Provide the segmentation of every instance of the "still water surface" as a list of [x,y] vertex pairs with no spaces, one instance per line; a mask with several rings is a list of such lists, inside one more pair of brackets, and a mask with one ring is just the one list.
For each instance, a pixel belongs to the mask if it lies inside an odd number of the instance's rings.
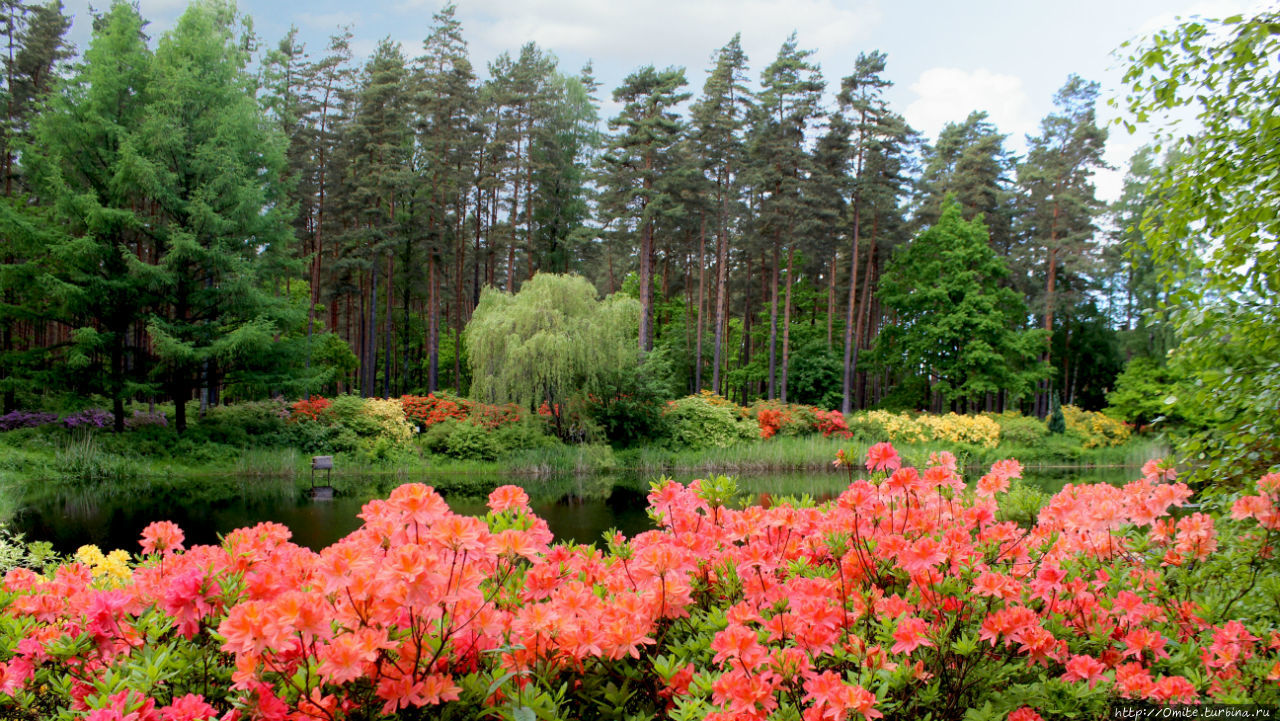
[[[516,479],[494,476],[386,476],[333,478],[337,497],[323,501],[310,499],[306,481],[284,478],[225,477],[158,481],[146,480],[90,486],[47,485],[29,490],[9,524],[31,540],[50,541],[59,552],[70,553],[84,543],[136,552],[142,528],[154,520],[172,520],[185,531],[187,545],[217,543],[219,536],[235,529],[265,521],[279,522],[292,530],[294,542],[320,550],[356,529],[362,521],[356,516],[367,500],[384,497],[403,482],[422,482],[437,487],[456,512],[483,516],[488,490],[508,482],[527,489],[534,512],[546,520],[557,539],[591,543],[612,527],[630,536],[652,527],[645,510],[648,485],[655,476],[613,475],[541,479]],[[739,475],[739,487],[750,502],[807,494],[820,501],[838,494],[848,483],[843,473],[779,473]],[[1114,468],[1027,471],[1027,481],[1050,494],[1068,483],[1122,483],[1139,476],[1136,469]],[[671,474],[684,483],[697,476],[690,474]]]

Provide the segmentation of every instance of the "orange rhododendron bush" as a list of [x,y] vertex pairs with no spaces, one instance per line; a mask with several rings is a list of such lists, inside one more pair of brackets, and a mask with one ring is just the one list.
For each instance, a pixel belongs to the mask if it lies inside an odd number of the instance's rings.
[[893,447],[881,443],[856,467],[841,453],[851,478],[847,490],[828,503],[733,507],[729,479],[657,484],[649,497],[656,530],[594,546],[553,545],[546,524],[530,512],[526,492],[509,485],[493,491],[485,518],[459,516],[428,486],[410,484],[364,506],[362,528],[318,554],[292,544],[284,527],[268,523],[231,533],[220,546],[185,548],[182,531],[160,522],[143,533],[144,554],[125,578],[73,561],[44,576],[25,569],[8,572],[0,598],[0,703],[19,716],[126,720],[418,718],[423,706],[444,717],[751,719],[993,718],[1098,717],[1114,702],[1277,701],[1279,635],[1258,586],[1222,582],[1231,567],[1245,579],[1266,575],[1279,518],[1280,474],[1266,477],[1222,519],[1180,510],[1191,491],[1154,462],[1128,486],[1067,486],[1029,521],[1004,520],[997,500],[1022,473],[1018,462],[1004,461],[967,486],[950,454],[937,454],[927,468],[904,467]]

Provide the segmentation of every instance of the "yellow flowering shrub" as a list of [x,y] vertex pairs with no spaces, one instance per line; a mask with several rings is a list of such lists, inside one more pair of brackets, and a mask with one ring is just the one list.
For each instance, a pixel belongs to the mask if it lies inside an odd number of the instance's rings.
[[921,416],[918,420],[931,430],[933,440],[951,443],[960,443],[976,445],[986,448],[993,448],[999,443],[1001,430],[999,424],[989,417],[978,415],[961,415],[954,413],[939,416],[931,415]]
[[132,572],[129,566],[129,554],[119,548],[104,555],[96,545],[84,545],[79,548],[74,555],[75,560],[89,567],[96,580],[102,581],[109,586],[115,586],[132,577]]
[[407,421],[401,401],[397,399],[380,399],[373,398],[364,400],[363,415],[372,420],[380,429],[380,435],[398,442],[407,442],[411,439],[413,432],[413,426]]
[[877,437],[887,437],[892,443],[924,443],[933,441],[953,444],[962,443],[991,448],[996,446],[1000,439],[1000,425],[990,417],[975,415],[971,416],[952,413],[941,415],[924,414],[916,416],[880,410],[875,410],[855,415],[850,422],[850,428],[857,432]]
[[932,439],[932,429],[918,419],[905,414],[898,414],[881,410],[872,410],[857,416],[852,427],[867,430],[878,431],[877,435],[887,436],[890,441],[896,443],[923,443]]
[[1090,448],[1120,445],[1127,441],[1131,434],[1131,427],[1122,421],[1115,419],[1100,412],[1086,411],[1072,405],[1062,405],[1062,411],[1068,432],[1081,438],[1084,448]]

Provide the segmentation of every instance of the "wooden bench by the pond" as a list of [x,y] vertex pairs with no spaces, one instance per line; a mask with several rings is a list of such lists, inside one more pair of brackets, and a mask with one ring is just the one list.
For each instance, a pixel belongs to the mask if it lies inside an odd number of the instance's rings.
[[330,478],[333,467],[333,456],[324,455],[326,456],[313,456],[311,468],[311,484],[313,497],[318,497],[315,492],[317,489],[314,482],[315,474],[317,470],[326,470],[326,485],[322,488],[328,491],[328,497],[332,499],[332,488],[330,484]]

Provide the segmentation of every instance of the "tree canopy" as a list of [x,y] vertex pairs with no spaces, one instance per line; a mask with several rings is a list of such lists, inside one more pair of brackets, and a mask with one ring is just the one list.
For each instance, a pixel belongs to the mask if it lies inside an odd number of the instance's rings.
[[527,282],[515,294],[491,288],[484,291],[466,332],[466,349],[473,379],[471,397],[487,403],[514,403],[532,409],[544,403],[560,430],[564,433],[564,404],[569,397],[598,390],[617,373],[638,368],[639,352],[637,346],[640,312],[639,301],[619,293],[599,301],[594,286],[581,276],[540,273]]

